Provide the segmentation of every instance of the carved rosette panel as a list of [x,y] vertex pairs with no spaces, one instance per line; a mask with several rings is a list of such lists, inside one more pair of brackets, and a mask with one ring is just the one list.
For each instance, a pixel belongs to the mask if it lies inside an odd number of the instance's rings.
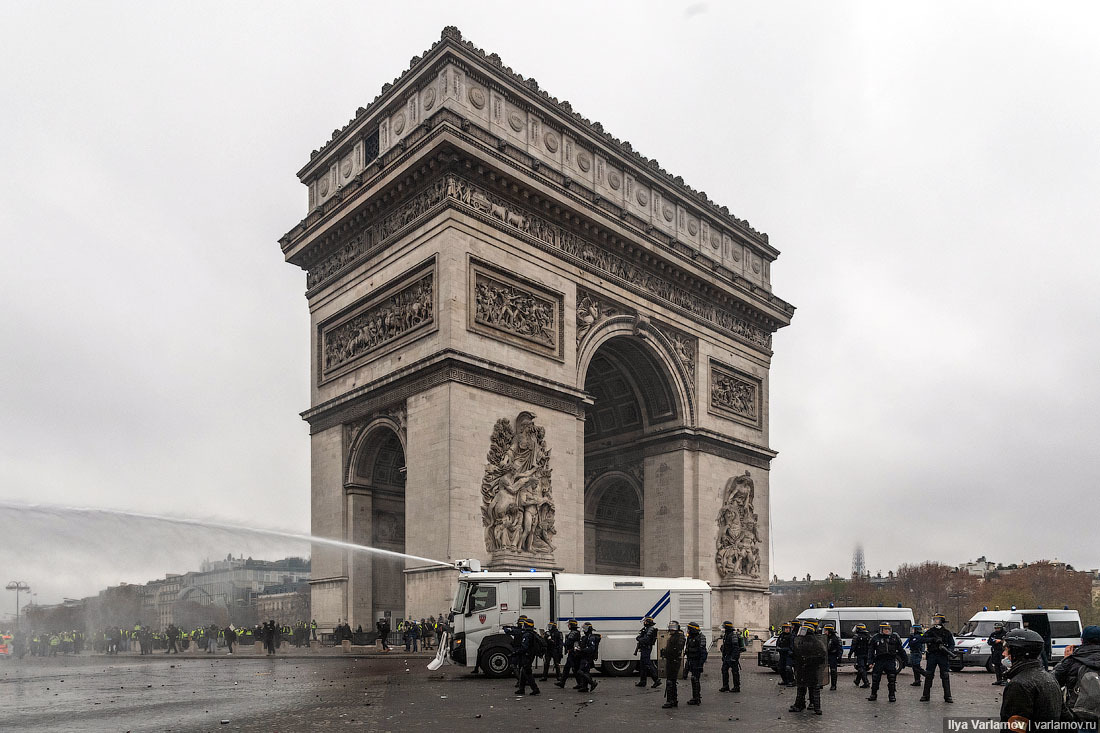
[[627,310],[603,297],[579,287],[577,291],[576,338],[578,345],[591,330],[605,319],[628,312]]
[[674,354],[682,365],[688,377],[690,385],[694,387],[696,380],[696,366],[698,343],[696,338],[682,333],[667,326],[662,325],[657,328],[668,340],[672,346]]
[[371,295],[320,325],[318,339],[319,379],[323,381],[343,373],[356,364],[379,356],[406,341],[406,337],[423,330],[434,324],[435,308],[435,285],[434,260],[416,268],[416,272],[399,277],[396,282]]
[[563,296],[527,281],[499,271],[485,263],[470,259],[469,326],[470,330],[502,340],[525,349],[560,359],[563,355],[563,343],[561,338],[563,315]]
[[754,510],[754,498],[755,488],[750,472],[746,471],[743,475],[730,478],[726,483],[723,493],[723,502],[717,518],[718,529],[715,560],[718,573],[721,577],[736,576],[759,578],[761,568],[758,517]]
[[550,451],[545,442],[545,429],[535,423],[533,413],[524,410],[517,416],[514,424],[507,418],[498,418],[493,429],[481,488],[486,550],[491,553],[503,552],[545,555],[554,552],[553,538],[555,534],[555,508],[552,493]]
[[761,423],[761,382],[758,378],[712,360],[710,364],[710,389],[709,410],[714,414],[732,419],[758,427]]

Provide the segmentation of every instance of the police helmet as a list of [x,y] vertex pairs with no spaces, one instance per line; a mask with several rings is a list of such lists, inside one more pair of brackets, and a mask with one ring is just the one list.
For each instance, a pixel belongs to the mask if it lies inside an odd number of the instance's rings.
[[583,625],[584,630],[587,631],[593,630],[593,626],[591,622],[586,621]]
[[803,627],[816,630],[819,624],[815,621],[810,620],[806,620],[801,622]]
[[880,622],[879,628],[881,629],[892,630],[892,627],[890,623],[885,621],[881,623]]
[[552,627],[556,628],[557,627],[557,623],[554,621],[549,621],[547,625],[548,627]]
[[671,631],[680,631],[680,626],[679,622],[675,620],[670,620],[668,628]]
[[827,623],[823,628],[825,631],[834,631],[835,633],[835,624],[831,623]]
[[1004,628],[1004,623],[999,621],[998,621],[993,624],[995,629],[1000,629]]
[[938,623],[942,624],[946,623],[947,618],[944,614],[938,613],[933,616],[933,622],[934,624]]
[[854,626],[854,630],[858,631],[861,630],[866,631],[866,625],[861,623],[858,624]]
[[723,628],[728,629],[733,629],[734,627],[732,622],[730,621],[724,621],[722,625]]
[[782,628],[785,629],[789,629],[793,628],[791,622],[786,622],[782,624]]
[[646,626],[655,624],[655,620],[652,617],[646,616],[643,622],[643,625],[647,625]]
[[695,622],[690,622],[688,625],[688,630],[698,632],[701,628],[699,623]]
[[1031,629],[1014,629],[1004,636],[1005,646],[1012,650],[1014,657],[1018,655],[1027,658],[1038,658],[1045,647],[1045,641],[1041,635]]
[[574,619],[570,619],[567,623],[568,626],[572,629],[576,629],[578,625],[578,621]]

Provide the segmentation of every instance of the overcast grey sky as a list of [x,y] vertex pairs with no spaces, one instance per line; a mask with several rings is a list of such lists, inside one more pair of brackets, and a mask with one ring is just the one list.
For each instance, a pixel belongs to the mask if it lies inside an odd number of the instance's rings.
[[[871,571],[933,558],[954,564],[983,555],[1006,562],[1056,557],[1087,568],[1100,566],[1094,528],[1098,486],[1100,277],[1100,49],[1096,3],[556,3],[48,3],[0,1],[0,232],[0,341],[0,500],[90,505],[240,521],[304,531],[309,527],[309,444],[299,412],[308,406],[308,324],[303,272],[283,262],[276,240],[305,214],[306,192],[293,175],[309,156],[449,25],[526,76],[763,231],[783,253],[771,271],[775,292],[799,307],[793,325],[776,336],[771,392],[774,570],[781,576],[848,571],[855,541],[863,541]],[[0,522],[26,525],[0,542],[0,569],[37,587],[40,603],[191,569],[205,556],[265,552],[254,539],[172,532],[158,545],[159,529],[32,519],[0,509]]]

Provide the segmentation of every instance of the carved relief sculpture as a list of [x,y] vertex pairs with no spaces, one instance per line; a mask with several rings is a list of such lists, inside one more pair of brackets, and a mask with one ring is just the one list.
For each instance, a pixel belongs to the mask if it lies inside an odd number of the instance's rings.
[[711,365],[710,404],[711,410],[717,414],[758,425],[760,421],[760,384],[758,380],[748,375],[740,375],[731,368],[712,361]]
[[666,336],[671,344],[675,355],[684,368],[691,386],[694,387],[696,374],[696,363],[697,341],[694,337],[689,336],[667,327],[662,326],[658,329]]
[[544,555],[554,552],[555,513],[551,483],[550,452],[545,443],[545,429],[535,424],[533,412],[523,411],[517,416],[514,427],[507,418],[498,419],[493,430],[481,490],[483,501],[482,512],[486,548],[490,553],[511,552]]
[[744,576],[758,578],[760,574],[760,540],[758,532],[758,516],[754,511],[754,483],[748,470],[743,475],[729,478],[723,492],[723,503],[717,519],[718,529],[715,561],[719,575],[724,578],[728,576]]
[[432,321],[434,316],[433,278],[435,274],[429,272],[408,286],[335,325],[322,328],[320,349],[322,374],[326,376],[367,354]]
[[578,344],[592,329],[596,325],[603,320],[621,313],[621,309],[616,306],[585,290],[578,288],[577,295],[577,331],[576,335]]
[[559,358],[561,354],[560,334],[562,315],[562,296],[541,288],[534,284],[497,272],[485,263],[471,261],[470,324],[471,330],[500,339],[529,350]]

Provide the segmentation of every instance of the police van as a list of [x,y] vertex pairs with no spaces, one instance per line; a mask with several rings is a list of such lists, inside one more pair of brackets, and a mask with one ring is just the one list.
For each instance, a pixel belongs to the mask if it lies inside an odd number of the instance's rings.
[[[796,621],[815,621],[818,625],[818,630],[823,632],[825,625],[833,624],[839,634],[844,650],[843,664],[850,648],[855,626],[861,623],[865,625],[871,635],[878,633],[881,622],[889,622],[894,632],[899,634],[907,645],[907,638],[914,622],[914,616],[911,608],[875,606],[877,607],[811,607],[798,615]],[[758,654],[758,666],[771,667],[774,671],[779,672],[779,655],[777,647],[777,636],[773,636],[763,643],[762,649]]]
[[988,641],[989,634],[993,632],[995,623],[1002,622],[1006,632],[1022,627],[1026,623],[1028,628],[1040,634],[1050,645],[1050,657],[1055,661],[1062,657],[1067,646],[1079,644],[1082,629],[1079,611],[1064,608],[1059,610],[1038,608],[1034,609],[1017,609],[1013,606],[1008,610],[981,611],[973,615],[955,637],[958,659],[951,662],[953,670],[960,670],[966,667],[983,667],[992,672],[991,648]]
[[601,638],[598,663],[606,675],[629,675],[636,669],[635,639],[645,617],[653,617],[660,629],[675,619],[683,626],[696,621],[705,631],[711,628],[711,589],[706,581],[689,578],[660,578],[562,573],[546,571],[516,572],[477,572],[461,574],[452,610],[454,634],[449,641],[448,656],[453,663],[473,668],[495,678],[511,675],[511,641],[503,627],[515,624],[521,614],[534,620],[536,629],[544,629],[549,621],[554,620],[563,634],[567,633],[567,621],[574,618],[581,624],[589,621]]

